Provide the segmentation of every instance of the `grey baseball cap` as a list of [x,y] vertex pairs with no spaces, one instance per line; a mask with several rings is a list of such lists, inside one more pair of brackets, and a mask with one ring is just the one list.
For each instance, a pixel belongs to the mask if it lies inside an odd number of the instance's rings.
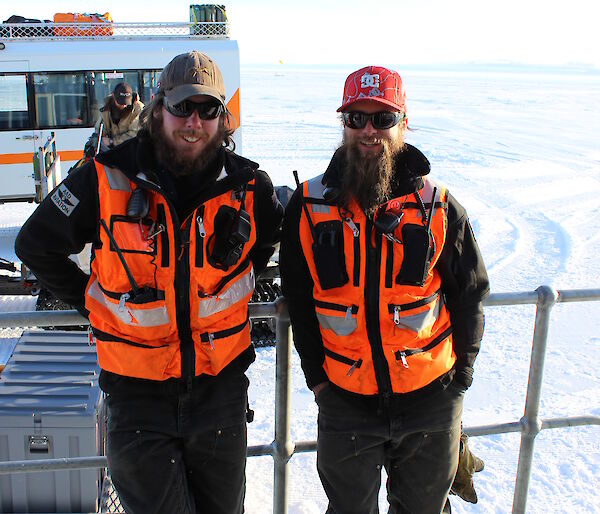
[[214,61],[205,54],[194,50],[190,52],[178,55],[166,65],[160,76],[158,86],[158,92],[163,93],[171,104],[176,104],[194,95],[207,95],[216,99],[225,107],[225,85],[220,70]]
[[132,87],[127,83],[123,82],[116,85],[113,91],[113,95],[117,103],[121,105],[128,106],[132,104]]

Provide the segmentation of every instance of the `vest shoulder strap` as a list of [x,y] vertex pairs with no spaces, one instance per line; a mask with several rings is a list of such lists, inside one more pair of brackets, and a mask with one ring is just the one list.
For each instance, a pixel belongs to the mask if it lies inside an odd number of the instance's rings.
[[131,192],[131,186],[130,181],[122,171],[117,168],[110,167],[106,165],[103,165],[95,161],[96,170],[99,172],[103,171],[106,178],[109,186],[111,190],[116,190],[120,191]]
[[432,197],[435,189],[435,202],[440,203],[445,207],[446,199],[446,194],[447,190],[446,187],[434,180],[427,177],[423,177],[424,183],[424,187],[420,190],[420,194],[424,203],[431,203],[433,199]]
[[328,213],[332,204],[328,202],[322,197],[326,186],[322,183],[323,173],[307,181],[305,190],[303,192],[304,200],[310,207],[311,212],[316,213]]
[[315,177],[314,177],[306,182],[306,191],[307,193],[305,198],[308,203],[312,200],[323,200],[323,192],[325,187],[322,183],[323,174],[321,174]]

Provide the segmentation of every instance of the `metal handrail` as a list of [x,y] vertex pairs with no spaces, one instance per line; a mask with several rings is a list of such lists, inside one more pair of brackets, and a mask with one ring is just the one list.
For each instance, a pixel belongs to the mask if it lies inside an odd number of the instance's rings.
[[[491,294],[484,302],[485,306],[537,304],[524,415],[520,421],[463,428],[468,436],[483,436],[503,433],[522,432],[512,509],[512,514],[524,514],[529,486],[535,437],[542,430],[587,425],[600,425],[600,416],[587,415],[546,419],[539,419],[539,407],[550,316],[550,311],[555,304],[588,301],[600,301],[600,289],[556,290],[548,286],[540,286],[536,291]],[[275,437],[271,444],[248,447],[248,457],[270,455],[274,458],[273,512],[277,514],[287,514],[288,474],[288,462],[294,454],[316,451],[316,441],[300,441],[294,442],[290,440],[291,354],[291,333],[289,319],[280,299],[274,303],[250,304],[250,317],[277,317]],[[88,321],[75,311],[43,311],[39,312],[0,313],[0,328],[5,327],[84,325]],[[0,462],[0,474],[87,468],[106,466],[106,458],[101,456],[33,461]]]

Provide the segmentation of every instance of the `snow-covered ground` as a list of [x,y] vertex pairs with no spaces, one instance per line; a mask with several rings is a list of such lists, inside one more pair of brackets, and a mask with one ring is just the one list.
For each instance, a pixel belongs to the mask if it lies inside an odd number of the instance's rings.
[[[469,213],[489,274],[493,292],[530,291],[545,283],[557,289],[600,288],[600,144],[600,74],[494,72],[443,70],[435,71],[401,70],[406,84],[410,132],[406,140],[426,153],[432,164],[432,176],[447,185]],[[293,185],[292,170],[297,169],[302,180],[322,173],[340,140],[342,132],[335,110],[339,105],[345,76],[354,69],[243,68],[241,78],[243,154],[259,162],[277,184]],[[464,426],[517,421],[523,415],[535,311],[534,306],[486,307],[486,330],[473,385],[465,398]],[[599,303],[557,304],[552,311],[540,412],[542,418],[600,414],[600,334]],[[542,431],[537,437],[527,508],[528,513],[600,513],[600,432],[597,426]],[[520,436],[516,434],[471,438],[472,451],[484,459],[486,467],[475,479],[480,503],[473,505],[453,499],[455,513],[505,513],[511,510]],[[273,440],[275,349],[262,348],[249,372],[251,405],[256,419],[249,427],[249,445],[269,443]],[[327,504],[316,473],[314,454],[298,454],[290,460],[289,514],[324,513]],[[293,358],[291,436],[296,441],[315,440],[317,410],[294,354]],[[246,511],[250,514],[270,513],[272,508],[272,458],[262,457],[248,459]],[[33,208],[29,205],[0,205],[0,229],[21,221]],[[386,511],[385,491],[381,491],[381,511]],[[15,333],[2,331],[5,338]]]

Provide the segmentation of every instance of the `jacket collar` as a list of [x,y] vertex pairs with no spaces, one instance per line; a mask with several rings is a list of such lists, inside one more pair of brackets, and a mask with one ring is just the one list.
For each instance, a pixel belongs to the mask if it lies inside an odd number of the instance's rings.
[[[100,163],[107,166],[117,168],[133,181],[137,181],[138,172],[142,172],[153,182],[160,183],[155,169],[157,165],[154,156],[154,152],[151,141],[147,134],[142,131],[137,136],[106,152],[99,154],[95,159]],[[248,182],[254,177],[254,172],[260,167],[257,163],[240,156],[229,150],[224,150],[223,164],[225,169],[226,176],[217,182],[214,188],[218,190],[217,194],[229,189],[234,189]]]

